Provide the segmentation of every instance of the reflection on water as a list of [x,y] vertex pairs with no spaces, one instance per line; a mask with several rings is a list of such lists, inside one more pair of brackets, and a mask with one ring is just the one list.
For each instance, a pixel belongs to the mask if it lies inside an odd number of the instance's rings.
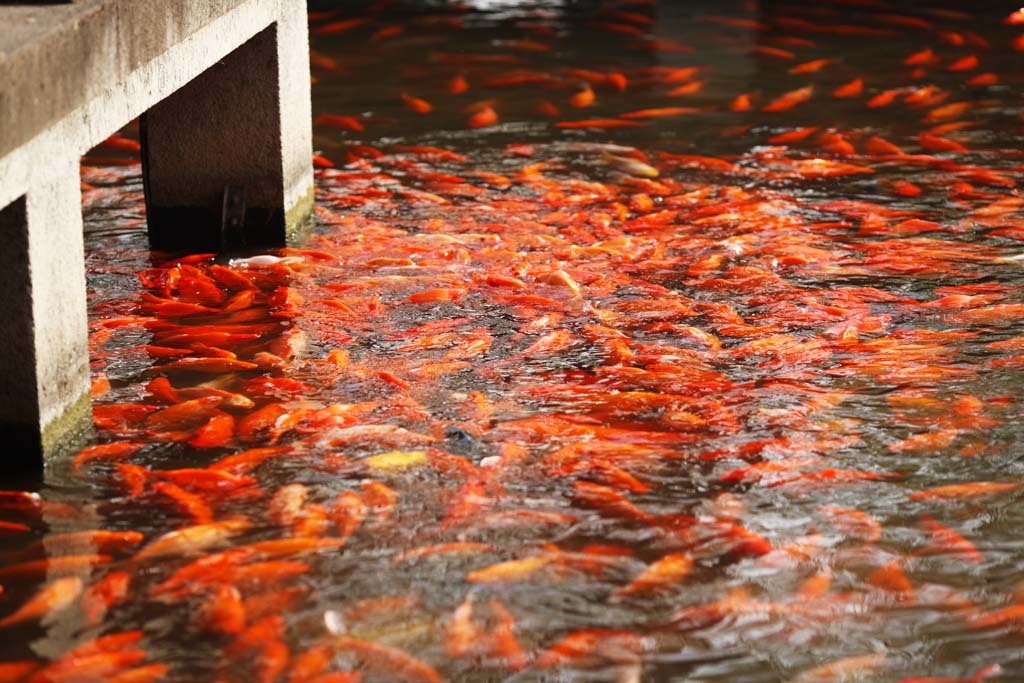
[[860,0],[829,3],[516,3],[324,5],[311,7],[319,224],[301,247],[239,259],[153,254],[145,249],[140,183],[129,140],[112,140],[84,161],[97,441],[72,461],[51,466],[39,496],[0,494],[7,639],[3,680],[90,681],[764,681],[1020,680],[1024,604],[1020,437],[1021,304],[1021,18],[1003,3],[901,7]]

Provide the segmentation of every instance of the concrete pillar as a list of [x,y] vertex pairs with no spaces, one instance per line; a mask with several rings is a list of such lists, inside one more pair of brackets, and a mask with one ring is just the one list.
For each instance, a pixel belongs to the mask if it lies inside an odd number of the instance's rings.
[[[305,6],[303,2],[284,2],[279,19],[184,86],[149,109],[142,117],[143,168],[150,241],[154,249],[174,251],[212,251],[283,246],[297,235],[311,214],[313,203],[310,84]],[[231,227],[223,238],[221,233],[225,186],[242,187],[245,200],[244,225]]]
[[74,443],[74,436],[85,431],[90,425],[89,376],[85,275],[78,159],[72,155],[65,161],[48,161],[50,176],[0,211],[0,306],[4,313],[0,334],[0,443],[5,444],[4,468],[38,469],[41,454],[45,456]]

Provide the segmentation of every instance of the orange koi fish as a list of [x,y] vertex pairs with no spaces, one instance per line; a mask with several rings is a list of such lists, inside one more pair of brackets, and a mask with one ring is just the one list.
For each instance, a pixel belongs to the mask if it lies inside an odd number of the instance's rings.
[[445,679],[431,666],[399,649],[348,636],[336,635],[325,642],[333,650],[354,656],[363,668],[406,683],[445,683]]
[[633,127],[639,127],[647,124],[641,122],[618,119],[585,119],[587,120],[567,121],[562,121],[555,123],[555,127],[567,129],[586,128],[610,128]]
[[452,77],[452,78],[448,83],[447,88],[448,92],[454,95],[459,95],[469,90],[470,84],[463,75],[460,73]]
[[911,66],[920,66],[933,65],[939,62],[939,58],[931,48],[927,48],[907,56],[903,60],[903,64]]
[[950,63],[947,67],[947,71],[954,72],[958,72],[969,71],[977,68],[980,62],[976,55],[969,55]]
[[824,570],[810,577],[802,583],[796,592],[796,597],[801,601],[807,601],[816,600],[825,597],[828,593],[831,586],[832,578],[831,574],[828,570]]
[[790,68],[788,71],[791,74],[799,74],[816,73],[836,60],[827,58],[808,61]]
[[628,120],[675,116],[689,114],[699,112],[699,109],[691,107],[663,107],[661,108],[656,108],[640,110],[619,114],[620,118]]
[[59,578],[72,575],[85,574],[92,570],[95,566],[105,564],[112,560],[111,555],[95,554],[61,556],[11,565],[0,568],[0,579],[20,580],[38,578],[44,576],[51,578]]
[[980,683],[986,679],[994,677],[1002,673],[1002,668],[997,664],[993,664],[980,669],[970,676],[959,678],[912,677],[894,681],[894,683]]
[[400,97],[406,108],[411,111],[418,114],[427,114],[433,111],[433,105],[429,102],[423,99],[402,93]]
[[694,81],[676,87],[668,91],[666,94],[672,97],[679,97],[693,94],[699,92],[704,86],[704,81]]
[[233,635],[241,633],[245,628],[246,616],[240,592],[235,587],[227,585],[219,585],[201,602],[196,613],[196,621],[198,628],[204,631]]
[[133,152],[137,153],[141,151],[141,147],[138,141],[115,135],[107,138],[99,144],[100,147],[125,152]]
[[350,31],[371,22],[369,18],[361,17],[357,17],[328,23],[314,27],[310,30],[311,34],[320,36],[325,35],[331,35]]
[[[867,153],[874,156],[903,155],[903,150],[899,147],[888,141],[878,136],[871,136],[865,143],[865,149]],[[897,183],[910,184],[905,181],[892,181],[894,187]]]
[[778,475],[807,467],[811,467],[822,463],[823,459],[811,457],[801,457],[770,461],[747,466],[726,472],[719,477],[720,482],[748,482],[759,481],[766,478],[773,478]]
[[792,487],[816,487],[829,486],[867,481],[889,481],[900,478],[904,475],[894,472],[880,472],[827,468],[822,470],[798,475],[794,477],[780,479],[766,484],[768,488],[781,486]]
[[788,683],[830,683],[834,681],[841,681],[852,680],[877,671],[885,666],[887,661],[885,655],[878,653],[845,658],[812,668],[791,679]]
[[796,57],[795,53],[784,49],[761,45],[757,45],[752,48],[753,51],[764,55],[781,59],[790,60],[795,59]]
[[589,84],[584,84],[580,91],[571,96],[569,100],[570,105],[577,108],[583,108],[591,106],[596,102],[596,96]]
[[857,97],[862,94],[864,86],[863,80],[859,78],[836,88],[833,92],[833,96],[837,98],[848,98]]
[[491,106],[487,106],[474,113],[467,121],[467,126],[474,129],[492,126],[497,124],[499,120],[497,112]]
[[406,31],[405,26],[397,25],[396,25],[382,27],[369,36],[371,41],[378,41],[402,35]]
[[912,603],[914,599],[913,594],[913,586],[902,569],[903,559],[899,558],[884,565],[870,573],[866,580],[868,584],[883,591],[897,594],[897,599],[901,602]]
[[816,126],[811,126],[797,129],[778,134],[767,139],[770,144],[776,144],[783,145],[798,142],[805,140],[820,129]]
[[70,576],[53,581],[41,589],[14,612],[0,620],[0,629],[27,621],[49,620],[72,605],[82,592],[84,586],[81,578],[77,576]]
[[965,153],[969,151],[966,147],[954,141],[925,133],[918,135],[918,142],[923,149],[934,152],[961,152]]
[[788,110],[810,99],[814,92],[814,86],[810,85],[785,93],[761,108],[763,112],[778,112]]
[[111,607],[122,602],[128,598],[131,584],[131,575],[124,571],[113,571],[92,585],[85,589],[81,596],[80,604],[86,624],[93,627],[100,625],[104,617]]
[[925,552],[929,553],[933,552],[957,556],[970,562],[979,563],[983,560],[983,556],[972,543],[950,528],[941,524],[929,516],[923,516],[921,526],[929,534],[931,541]]
[[649,639],[627,631],[618,631],[607,629],[585,629],[572,632],[556,643],[538,654],[534,664],[539,669],[570,665],[585,665],[589,662],[596,663],[603,660],[598,653],[605,652],[617,652],[629,656],[636,656],[650,650],[653,646]]
[[664,556],[647,567],[627,585],[616,590],[612,595],[617,598],[640,596],[658,592],[677,584],[689,575],[693,566],[693,559],[685,553],[675,553]]
[[225,521],[202,524],[186,527],[169,532],[153,540],[138,552],[132,559],[136,562],[164,557],[194,554],[223,543],[233,536],[246,530],[251,526],[250,522],[243,520],[225,520]]
[[338,528],[340,539],[347,539],[361,526],[367,515],[367,507],[359,495],[351,491],[343,491],[335,498],[330,507],[329,514]]
[[753,106],[751,99],[752,95],[749,93],[744,93],[737,96],[731,102],[729,107],[732,112],[742,112],[749,111]]
[[19,681],[25,680],[28,675],[40,667],[39,663],[35,661],[14,661],[8,662],[0,663],[0,682],[7,683],[16,683]]
[[895,102],[896,98],[903,94],[904,90],[903,88],[897,88],[895,89],[890,89],[882,92],[869,99],[866,104],[869,108],[876,108],[888,106]]
[[365,125],[360,121],[352,117],[328,114],[319,114],[314,120],[314,125],[343,130],[347,130],[355,132],[361,132],[366,130]]
[[131,531],[87,530],[62,534],[49,534],[42,540],[25,549],[22,554],[29,555],[37,553],[53,556],[93,552],[110,553],[118,553],[132,548],[142,541],[144,537],[140,532]]
[[465,577],[469,583],[502,583],[528,580],[539,570],[555,562],[557,556],[550,554],[546,554],[498,563],[482,569],[472,571]]
[[947,501],[966,500],[1009,492],[1020,488],[1021,484],[1012,482],[974,482],[970,483],[949,485],[937,487],[909,494],[908,499],[915,501]]
[[575,481],[573,485],[575,499],[582,504],[595,509],[611,517],[615,517],[630,521],[650,521],[650,516],[639,509],[621,494],[613,489],[587,481]]

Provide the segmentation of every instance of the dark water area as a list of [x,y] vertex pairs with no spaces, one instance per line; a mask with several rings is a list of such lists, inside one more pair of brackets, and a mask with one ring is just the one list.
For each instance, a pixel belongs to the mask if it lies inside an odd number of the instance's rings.
[[315,3],[310,5],[317,224],[296,248],[232,259],[148,252],[140,173],[127,130],[82,161],[96,433],[87,449],[48,468],[37,492],[0,492],[1,681],[576,682],[793,683],[1024,680],[1024,452],[1020,448],[1024,355],[1024,98],[1024,18],[1011,3],[889,3],[861,0],[812,3],[480,2],[461,3]]

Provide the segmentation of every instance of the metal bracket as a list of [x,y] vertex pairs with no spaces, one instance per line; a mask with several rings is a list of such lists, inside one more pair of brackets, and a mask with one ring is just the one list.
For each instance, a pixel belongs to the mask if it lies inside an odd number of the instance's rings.
[[235,250],[245,247],[245,217],[246,213],[245,190],[243,186],[228,185],[224,187],[220,245],[222,251]]

